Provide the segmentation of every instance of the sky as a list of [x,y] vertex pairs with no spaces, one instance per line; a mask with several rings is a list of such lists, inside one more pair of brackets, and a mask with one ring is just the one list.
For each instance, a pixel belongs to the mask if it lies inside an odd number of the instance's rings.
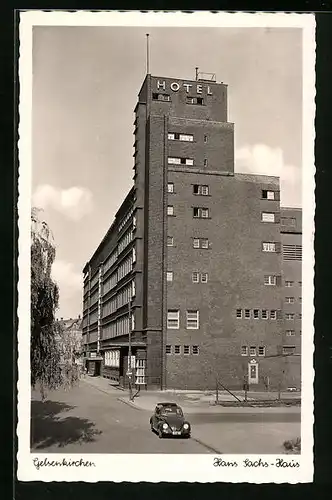
[[56,316],[71,319],[82,313],[82,270],[110,226],[117,210],[132,185],[134,112],[138,93],[146,73],[146,32],[150,33],[150,71],[151,75],[194,80],[196,65],[200,71],[216,73],[217,81],[228,84],[228,121],[235,123],[235,171],[281,176],[281,202],[283,206],[301,206],[302,154],[301,134],[302,126],[302,53],[301,30],[294,28],[177,28],[39,26],[33,28],[32,175],[32,205],[43,209],[42,216],[52,230],[56,245],[56,257],[52,273],[60,288],[60,306]]

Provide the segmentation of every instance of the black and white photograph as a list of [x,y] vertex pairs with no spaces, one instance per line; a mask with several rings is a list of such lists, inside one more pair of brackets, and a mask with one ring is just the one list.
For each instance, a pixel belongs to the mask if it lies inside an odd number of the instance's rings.
[[282,483],[312,482],[313,473],[313,337],[314,215],[315,23],[313,14],[137,12],[26,12],[20,14],[19,178],[18,387],[18,478],[23,481],[171,481]]

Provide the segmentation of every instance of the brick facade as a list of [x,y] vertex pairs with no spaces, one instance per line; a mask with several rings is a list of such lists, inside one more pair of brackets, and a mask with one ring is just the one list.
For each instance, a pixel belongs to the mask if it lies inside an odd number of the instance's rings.
[[[234,124],[227,122],[227,86],[216,82],[175,80],[147,75],[140,92],[135,112],[134,186],[116,215],[114,223],[84,270],[86,276],[83,336],[87,351],[95,348],[103,357],[108,350],[120,350],[120,359],[117,367],[102,366],[102,375],[126,380],[128,349],[128,332],[123,333],[121,325],[109,326],[130,314],[126,303],[99,320],[99,329],[91,322],[96,306],[88,301],[98,286],[93,282],[95,273],[101,268],[101,291],[111,274],[119,271],[123,258],[135,249],[136,259],[127,275],[99,297],[100,308],[112,297],[117,297],[126,283],[134,282],[135,294],[132,298],[131,310],[135,320],[131,337],[132,352],[138,359],[138,352],[144,352],[144,384],[148,387],[206,389],[214,387],[217,379],[229,388],[241,388],[246,378],[256,387],[285,387],[299,380],[298,358],[293,364],[284,354],[285,330],[283,274],[291,275],[294,263],[283,264],[281,242],[279,178],[234,173]],[[128,230],[132,231],[132,240],[110,269],[106,269],[105,263],[113,251],[119,248],[121,237]],[[179,311],[179,328],[167,328],[168,311]],[[194,324],[188,318],[195,316],[197,310],[199,319],[198,328],[189,328]],[[273,246],[274,251],[263,251],[263,242]],[[267,219],[274,217],[274,221],[262,222],[264,212]],[[248,309],[251,318],[244,317]]]

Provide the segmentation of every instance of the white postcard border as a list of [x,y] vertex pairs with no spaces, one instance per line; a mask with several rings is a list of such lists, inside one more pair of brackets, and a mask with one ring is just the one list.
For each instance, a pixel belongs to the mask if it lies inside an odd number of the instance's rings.
[[[313,14],[273,13],[224,13],[196,12],[189,14],[178,12],[104,12],[93,13],[86,11],[71,12],[55,11],[51,12],[27,11],[20,14],[20,46],[19,69],[20,92],[19,113],[19,194],[18,203],[19,245],[18,266],[19,270],[18,291],[18,422],[17,431],[19,447],[17,456],[18,462],[18,479],[22,481],[84,481],[88,482],[107,481],[153,482],[166,481],[210,482],[289,483],[311,482],[313,477],[313,389],[314,371],[313,367],[314,267],[314,212],[315,208],[314,177],[315,59],[315,20]],[[289,27],[302,29],[303,35],[303,204],[303,290],[302,365],[301,455],[262,455],[219,455],[223,461],[238,462],[238,467],[214,467],[214,455],[112,454],[85,454],[81,455],[30,453],[30,401],[31,397],[30,376],[30,227],[32,166],[31,153],[32,79],[32,28],[37,25],[106,26],[239,27]],[[245,458],[267,462],[269,466],[252,468],[244,467],[243,462]],[[282,458],[289,462],[299,462],[299,467],[276,467],[276,460]],[[37,462],[44,460],[63,462],[64,458],[67,465],[43,465]],[[81,459],[92,464],[78,466],[75,462]]]

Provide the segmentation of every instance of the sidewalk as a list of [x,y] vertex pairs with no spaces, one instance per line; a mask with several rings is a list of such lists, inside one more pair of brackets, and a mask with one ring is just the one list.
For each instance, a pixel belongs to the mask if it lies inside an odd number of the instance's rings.
[[[87,375],[81,379],[80,383],[86,383],[105,393],[114,394],[118,395],[118,399],[132,407],[141,410],[152,412],[157,404],[161,402],[174,402],[180,405],[185,413],[251,413],[254,411],[256,413],[300,413],[301,409],[299,406],[258,407],[244,406],[225,406],[215,405],[215,394],[212,392],[176,391],[172,390],[158,391],[151,391],[141,390],[133,401],[129,401],[129,391],[121,389],[117,384],[105,378],[99,377],[91,377]],[[276,393],[248,393],[248,402],[260,399],[276,399]],[[223,401],[227,402],[236,401],[235,398],[225,391],[219,394],[219,401]],[[243,401],[243,395],[239,390],[237,396]],[[137,393],[134,389],[133,394]]]

